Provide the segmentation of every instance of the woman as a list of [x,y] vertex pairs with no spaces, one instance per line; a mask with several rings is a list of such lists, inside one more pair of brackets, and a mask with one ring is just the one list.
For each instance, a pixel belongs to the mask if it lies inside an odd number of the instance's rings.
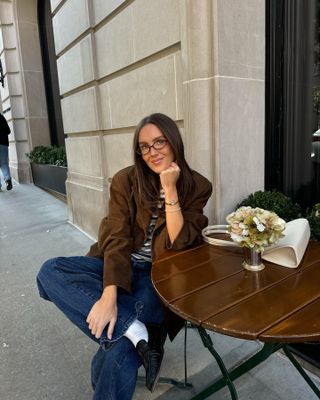
[[[8,191],[12,189],[12,181],[10,173],[8,154],[9,143],[8,136],[10,133],[10,128],[5,117],[0,113],[0,168],[2,172],[4,180],[5,180],[6,188]],[[1,178],[0,180],[0,192],[1,190]]]
[[151,284],[150,273],[153,261],[166,249],[179,250],[201,242],[201,230],[207,225],[207,219],[203,214],[203,208],[211,194],[212,188],[208,180],[190,169],[184,157],[184,148],[178,128],[173,120],[163,114],[157,113],[144,118],[136,128],[133,142],[134,165],[121,170],[114,176],[111,184],[108,216],[103,219],[100,225],[97,243],[92,246],[86,257],[61,257],[47,261],[42,267],[36,279],[41,297],[54,302],[74,324],[92,339],[99,343],[100,347],[92,362],[91,374],[95,400],[110,399],[131,399],[133,395],[139,366],[143,364],[146,371],[146,386],[152,392],[157,382],[163,355],[163,347],[168,328],[171,340],[177,332],[176,326],[165,319],[164,311]]

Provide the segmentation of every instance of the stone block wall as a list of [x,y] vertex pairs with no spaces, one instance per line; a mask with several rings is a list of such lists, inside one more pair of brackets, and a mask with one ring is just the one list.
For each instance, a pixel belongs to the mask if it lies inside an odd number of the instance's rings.
[[211,223],[224,221],[225,215],[249,192],[263,188],[264,176],[264,0],[131,0],[79,0],[51,1],[64,126],[67,136],[67,149],[69,161],[68,200],[71,222],[95,237],[99,220],[107,210],[108,186],[111,178],[116,171],[132,162],[131,143],[134,127],[140,119],[149,113],[159,111],[167,114],[177,121],[184,138],[187,158],[191,166],[207,176],[214,183],[214,194],[206,209]]
[[[132,163],[131,144],[134,128],[141,118],[152,112],[164,112],[176,120],[181,130],[189,164],[214,182],[214,193],[206,209],[211,223],[224,223],[226,214],[248,193],[264,187],[264,127],[265,1],[259,0],[50,0],[53,26],[63,121],[68,161],[67,195],[70,221],[92,237],[96,237],[100,219],[107,211],[109,184],[116,171]],[[3,110],[9,109],[7,116],[13,129],[10,139],[11,166],[15,177],[28,180],[28,161],[25,154],[37,144],[50,144],[37,23],[37,0],[0,0],[0,56],[5,70],[5,87],[0,89]]]
[[69,0],[60,2],[52,1],[53,24],[60,90],[64,130],[67,135],[66,143],[69,175],[67,183],[69,213],[70,221],[91,236],[96,237],[99,221],[107,211],[108,193],[110,180],[116,171],[132,163],[132,154],[131,145],[134,128],[141,118],[153,112],[162,112],[168,114],[183,127],[180,21],[180,1],[163,0],[109,1]]

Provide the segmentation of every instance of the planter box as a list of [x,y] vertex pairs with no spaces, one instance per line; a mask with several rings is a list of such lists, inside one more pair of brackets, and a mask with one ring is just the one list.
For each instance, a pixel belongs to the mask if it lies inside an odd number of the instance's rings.
[[34,184],[40,187],[57,192],[61,194],[66,195],[66,189],[65,182],[67,178],[67,167],[50,165],[44,164],[39,164],[31,163],[31,167],[33,179]]

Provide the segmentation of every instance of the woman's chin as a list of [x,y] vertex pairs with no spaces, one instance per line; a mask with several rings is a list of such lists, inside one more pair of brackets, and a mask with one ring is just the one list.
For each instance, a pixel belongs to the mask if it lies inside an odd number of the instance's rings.
[[149,167],[154,173],[159,174],[166,169],[164,166],[158,165],[160,166],[153,165],[149,165]]
[[162,167],[160,168],[161,167],[154,169],[154,172],[159,175],[168,168],[164,167]]

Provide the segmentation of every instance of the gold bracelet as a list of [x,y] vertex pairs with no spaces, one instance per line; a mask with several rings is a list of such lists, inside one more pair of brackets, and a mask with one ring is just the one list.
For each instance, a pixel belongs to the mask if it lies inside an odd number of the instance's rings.
[[167,202],[166,200],[165,203],[167,205],[173,206],[176,205],[179,201],[179,199],[177,200],[172,200]]
[[166,209],[165,212],[168,213],[172,213],[177,212],[181,210],[181,207],[177,208],[179,209],[169,210]]

